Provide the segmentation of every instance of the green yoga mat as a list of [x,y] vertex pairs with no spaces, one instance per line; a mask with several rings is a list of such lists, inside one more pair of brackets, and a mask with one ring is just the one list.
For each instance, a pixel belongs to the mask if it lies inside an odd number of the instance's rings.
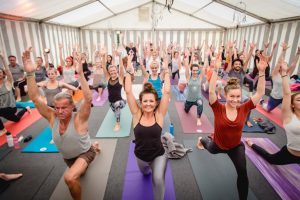
[[[192,148],[193,152],[188,154],[189,159],[191,164],[194,175],[200,191],[204,200],[228,199],[233,200],[239,200],[238,193],[236,183],[237,178],[237,174],[234,166],[227,154],[219,153],[221,154],[211,154],[206,150],[198,150],[196,147],[196,140],[184,140],[184,144],[186,148]],[[257,199],[249,187],[248,199],[254,200]]]
[[121,124],[121,128],[119,131],[115,132],[113,131],[114,125],[115,127],[116,120],[115,116],[112,110],[110,108],[108,111],[96,135],[97,138],[112,138],[127,137],[130,135],[130,131],[132,122],[132,117],[131,113],[127,104],[126,105],[122,110],[121,108],[121,118],[120,120]]

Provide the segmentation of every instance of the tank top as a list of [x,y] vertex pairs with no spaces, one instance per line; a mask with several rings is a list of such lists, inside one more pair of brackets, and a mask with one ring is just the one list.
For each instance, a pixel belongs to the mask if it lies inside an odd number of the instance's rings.
[[202,98],[201,93],[201,84],[199,79],[199,75],[196,80],[193,80],[192,77],[190,78],[188,83],[187,86],[187,96],[186,100],[191,102],[195,102],[200,99]]
[[186,76],[186,70],[183,66],[179,71],[179,84],[183,84],[187,83]]
[[273,77],[272,76],[273,83],[273,87],[271,91],[271,94],[270,95],[275,99],[282,99],[283,97],[282,79],[280,75],[279,74],[277,75]]
[[283,125],[287,136],[287,147],[291,149],[296,151],[300,151],[300,121],[295,114],[293,114],[292,119],[288,124],[285,124]]
[[152,77],[150,74],[148,81],[148,82],[152,84],[158,95],[158,98],[161,99],[162,95],[162,82],[159,75],[158,74],[157,79],[153,80],[155,79],[152,79]]
[[43,89],[45,96],[47,100],[47,105],[51,107],[55,106],[53,104],[54,96],[62,91],[61,87],[59,85],[59,81],[57,87],[53,89],[48,89],[47,86],[48,82],[47,82],[45,87]]
[[64,67],[63,70],[63,75],[65,84],[66,83],[71,83],[76,81],[75,74],[75,69],[72,67],[68,68]]
[[109,94],[108,98],[110,103],[113,103],[117,101],[122,100],[121,92],[122,86],[119,82],[119,78],[117,78],[117,79],[113,81],[110,79],[109,78],[107,89],[108,87],[108,94]]
[[92,145],[91,142],[89,134],[87,133],[84,135],[79,135],[76,130],[74,126],[74,118],[76,113],[72,113],[72,116],[68,126],[64,134],[61,135],[59,132],[59,119],[57,118],[56,117],[54,125],[52,128],[52,137],[55,144],[62,155],[64,159],[70,159],[78,157],[79,155],[88,151]]
[[16,103],[12,90],[8,90],[6,87],[5,82],[4,80],[2,87],[0,89],[0,108],[12,107],[12,108],[16,107]]
[[176,72],[179,68],[178,59],[177,57],[177,59],[173,58],[172,61],[172,73]]
[[147,127],[140,124],[141,117],[138,124],[133,129],[135,137],[135,150],[134,150],[136,157],[144,161],[149,162],[153,161],[156,157],[163,155],[165,151],[163,146],[161,142],[161,133],[162,129],[156,121],[155,114],[154,116],[155,120],[155,124],[151,126]]

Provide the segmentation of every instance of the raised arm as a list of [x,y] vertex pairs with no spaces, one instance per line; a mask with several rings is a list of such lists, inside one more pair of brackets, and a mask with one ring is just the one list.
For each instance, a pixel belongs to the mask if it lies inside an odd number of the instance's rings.
[[90,114],[91,108],[92,99],[92,95],[87,82],[84,76],[83,70],[82,67],[82,63],[81,54],[79,53],[78,52],[74,59],[75,67],[76,65],[76,70],[79,76],[79,80],[81,84],[81,88],[83,93],[83,101],[78,112],[77,112],[80,123],[87,123]]
[[221,65],[221,56],[218,56],[216,62],[215,60],[215,64],[213,58],[212,59],[212,63],[214,64],[214,68],[209,84],[209,103],[212,104],[217,100],[216,89],[216,84],[218,75],[218,71]]
[[271,53],[271,54],[268,59],[268,63],[271,61],[274,54],[275,50],[277,46],[277,42],[276,41],[273,45],[273,47]]
[[107,70],[106,65],[107,59],[106,61],[107,57],[107,53],[105,48],[101,48],[100,53],[102,64],[102,68],[105,75],[106,80],[109,80],[110,76]]
[[60,60],[60,64],[62,67],[66,65],[65,64],[63,56],[63,51],[62,53],[63,49],[63,44],[60,43],[59,46],[59,50]]
[[0,53],[0,58],[3,64],[4,69],[7,79],[7,80],[11,87],[13,86],[13,78],[8,66],[5,59],[3,54],[2,53],[1,51]]
[[286,62],[282,62],[281,65],[281,72],[283,88],[283,93],[282,110],[282,115],[283,119],[282,119],[284,124],[288,123],[291,120],[293,112],[292,113],[291,102],[291,92],[289,84],[289,80],[288,70],[288,66]]
[[228,44],[228,58],[229,56],[228,63],[228,67],[227,65],[226,71],[227,73],[231,70],[232,66],[232,62],[233,48],[233,44],[234,43],[230,42]]
[[163,63],[163,68],[162,66],[164,73],[164,80],[163,95],[159,105],[157,109],[157,112],[161,114],[163,116],[165,116],[167,112],[169,103],[170,95],[170,77],[168,67],[168,59],[165,53]]
[[49,68],[49,59],[48,54],[51,52],[48,52],[48,53],[44,51],[43,56],[44,54],[45,66],[46,70],[50,69]]
[[145,79],[148,80],[149,76],[149,74],[147,72],[143,62],[142,58],[139,58],[140,65],[141,67],[142,73]]
[[23,53],[22,60],[23,58],[24,69],[26,73],[27,82],[28,92],[29,97],[33,102],[41,115],[48,120],[51,125],[54,123],[55,115],[55,111],[51,108],[47,106],[47,105],[42,98],[39,92],[35,79],[35,74],[36,68],[32,61],[30,56],[31,52],[31,47],[24,52]]
[[296,54],[293,59],[291,64],[288,70],[288,73],[290,77],[294,72],[295,69],[300,56],[300,46],[299,46]]
[[265,93],[265,70],[268,65],[267,62],[268,59],[267,56],[261,55],[259,55],[259,61],[260,62],[256,61],[256,64],[259,71],[258,82],[258,84],[256,92],[251,98],[252,101],[254,105],[257,105]]
[[283,60],[284,60],[286,52],[286,51],[288,48],[287,43],[283,42],[281,46],[282,46],[282,51],[275,66],[272,71],[272,77],[277,76],[275,75],[279,74],[280,69],[282,61]]
[[250,46],[250,48],[244,63],[242,64],[244,64],[243,68],[245,72],[247,71],[249,64],[249,62],[250,60],[256,45],[253,43],[251,43]]

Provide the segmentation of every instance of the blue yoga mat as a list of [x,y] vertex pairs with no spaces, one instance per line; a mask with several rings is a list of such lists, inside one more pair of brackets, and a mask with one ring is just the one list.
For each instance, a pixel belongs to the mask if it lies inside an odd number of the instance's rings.
[[50,144],[50,142],[52,138],[52,133],[50,127],[47,127],[31,142],[24,148],[23,148],[21,152],[24,153],[57,153],[59,152],[55,144]]
[[35,104],[33,102],[29,101],[25,102],[16,102],[16,107],[19,108],[26,108],[28,106],[31,108],[35,108]]
[[251,118],[250,121],[253,125],[253,127],[248,127],[245,123],[243,130],[243,132],[258,133],[264,133],[264,131],[257,125],[259,124],[256,124]]

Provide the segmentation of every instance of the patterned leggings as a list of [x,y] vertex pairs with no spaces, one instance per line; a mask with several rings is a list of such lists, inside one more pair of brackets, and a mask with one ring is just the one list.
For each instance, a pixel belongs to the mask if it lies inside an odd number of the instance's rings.
[[120,122],[121,109],[125,107],[126,103],[126,101],[122,99],[122,100],[117,101],[113,103],[110,103],[110,106],[112,110],[115,114],[116,118],[116,122]]

